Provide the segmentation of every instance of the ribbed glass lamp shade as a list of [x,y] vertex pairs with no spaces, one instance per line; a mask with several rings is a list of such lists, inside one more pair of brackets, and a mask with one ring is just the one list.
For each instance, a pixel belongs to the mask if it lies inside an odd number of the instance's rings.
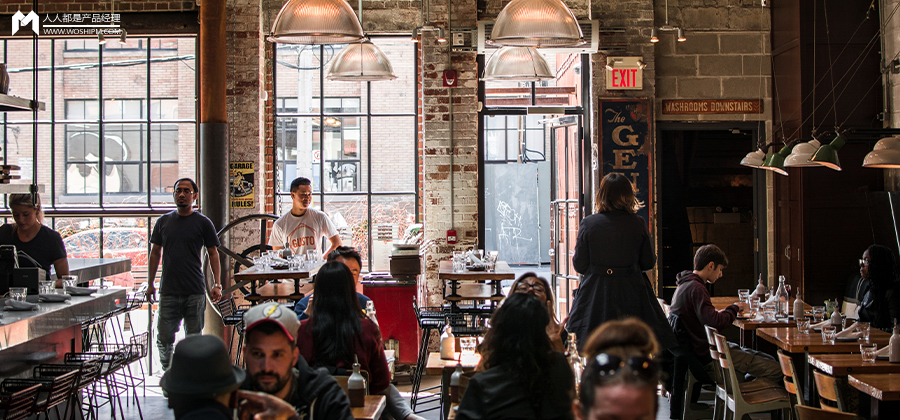
[[863,167],[872,168],[880,168],[893,169],[900,168],[900,138],[896,137],[887,137],[878,141],[871,152],[868,153],[864,159]]
[[789,174],[785,171],[784,166],[785,157],[791,153],[792,146],[786,145],[778,152],[768,156],[761,167],[763,169],[769,170],[786,176]]
[[766,156],[764,151],[760,150],[748,153],[741,161],[740,164],[746,166],[753,168],[759,168],[763,163]]
[[327,80],[350,81],[368,81],[391,80],[396,78],[389,60],[379,48],[370,42],[366,42],[346,45],[330,63],[326,76]]
[[847,141],[839,134],[831,143],[823,145],[816,151],[810,159],[810,161],[837,171],[841,171],[838,155],[838,151]]
[[274,22],[271,36],[267,38],[270,42],[292,44],[344,44],[357,42],[365,38],[360,22],[353,10],[346,0],[289,0],[281,9]]
[[569,8],[560,0],[512,0],[501,10],[494,24],[489,41],[496,45],[513,46],[554,47],[576,46],[584,44],[584,37],[576,18]]
[[803,142],[796,145],[789,156],[785,159],[784,166],[787,167],[815,167],[820,165],[810,161],[811,156],[818,150],[821,145],[819,141],[815,139],[808,142]]
[[532,81],[554,79],[555,75],[551,70],[547,62],[535,47],[502,47],[491,56],[486,65],[483,80]]

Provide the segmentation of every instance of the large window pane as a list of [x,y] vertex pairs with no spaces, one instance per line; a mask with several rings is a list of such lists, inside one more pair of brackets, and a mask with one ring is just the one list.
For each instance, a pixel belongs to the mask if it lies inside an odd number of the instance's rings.
[[[197,64],[195,56],[196,38],[151,38],[149,42],[151,50],[150,78],[151,102],[151,118],[155,121],[162,119],[170,119],[191,120],[195,119],[196,95],[195,89]],[[146,75],[137,75],[133,76],[146,78]],[[140,92],[142,96],[146,96],[145,92]],[[147,51],[142,51],[145,57]]]
[[344,245],[356,247],[360,253],[365,264],[369,257],[368,248],[368,203],[367,196],[352,196],[342,195],[340,196],[326,196],[325,211],[337,229]]
[[414,117],[372,117],[372,144],[378,146],[372,148],[372,192],[412,192],[416,190],[416,174],[418,162],[416,154],[416,121]]
[[372,114],[383,114],[414,113],[416,105],[416,96],[414,91],[405,87],[415,85],[416,62],[415,58],[416,50],[414,44],[407,39],[397,38],[375,38],[373,41],[381,50],[390,61],[397,79],[389,81],[381,81],[371,83]]
[[[320,68],[322,64],[321,45],[300,45],[276,44],[275,89],[278,97],[286,97],[296,99],[291,103],[292,107],[284,112],[297,113],[309,113],[320,107],[318,100],[320,93]],[[333,46],[324,46],[326,57],[330,58],[333,54]]]
[[[9,95],[30,99],[33,99],[34,64],[33,59],[33,49],[34,45],[31,39],[6,40],[7,48],[5,60],[10,78],[9,89]],[[45,111],[38,111],[38,120],[49,121],[53,103],[53,92],[51,88],[50,77],[52,41],[48,39],[40,39],[38,43],[39,50],[37,66],[40,70],[38,76],[38,100],[46,103]],[[30,121],[34,118],[32,112],[6,112],[7,121]],[[85,80],[88,85],[98,80],[94,77],[93,80]]]

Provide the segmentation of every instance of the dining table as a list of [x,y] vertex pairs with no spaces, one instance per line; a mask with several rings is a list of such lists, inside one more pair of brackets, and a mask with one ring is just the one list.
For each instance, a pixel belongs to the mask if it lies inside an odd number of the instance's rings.
[[[475,270],[468,268],[462,271],[453,271],[452,261],[441,261],[439,264],[438,277],[444,285],[444,299],[451,302],[451,310],[458,311],[457,302],[464,300],[489,300],[493,305],[505,298],[502,289],[502,281],[515,279],[515,274],[505,261],[497,261],[494,270]],[[462,283],[484,283],[488,293],[467,293],[468,287]]]
[[481,355],[477,353],[462,356],[460,352],[456,352],[454,359],[442,359],[439,352],[429,352],[426,364],[425,372],[429,375],[441,375],[441,395],[442,419],[448,419],[449,413],[451,407],[449,395],[449,386],[450,378],[458,363],[464,372],[469,372],[474,371],[481,361]]
[[850,386],[869,396],[871,400],[870,411],[870,420],[879,420],[880,418],[893,419],[897,419],[897,410],[900,409],[900,373],[877,373],[873,374],[853,374],[848,377]]
[[[322,264],[318,264],[313,267],[302,267],[298,269],[274,269],[270,267],[256,266],[251,266],[234,275],[234,285],[224,290],[222,295],[226,295],[240,287],[249,284],[252,292],[243,297],[255,305],[261,301],[275,299],[283,299],[300,300],[305,296],[301,291],[301,284],[310,283],[312,278],[318,271]],[[259,282],[269,282],[276,280],[293,280],[293,290],[289,290],[291,286],[283,287],[278,283],[270,283],[260,286]],[[266,286],[272,286],[265,290],[267,294],[261,293]]]
[[873,362],[863,362],[861,354],[817,354],[809,356],[809,364],[822,372],[832,376],[846,376],[860,374],[900,373],[900,363],[890,363],[889,361],[878,359]]
[[[793,305],[789,305],[790,318],[781,320],[773,320],[755,321],[752,317],[739,315],[732,324],[741,330],[740,337],[740,346],[757,349],[758,345],[756,330],[762,328],[795,327],[796,323],[793,318]],[[726,296],[724,297],[712,297],[711,302],[716,310],[720,311],[739,301],[738,296]],[[805,303],[804,304],[806,310],[811,310],[811,306]]]
[[380,418],[386,406],[386,396],[382,395],[365,395],[364,405],[361,407],[351,407],[351,413],[356,420],[376,420]]

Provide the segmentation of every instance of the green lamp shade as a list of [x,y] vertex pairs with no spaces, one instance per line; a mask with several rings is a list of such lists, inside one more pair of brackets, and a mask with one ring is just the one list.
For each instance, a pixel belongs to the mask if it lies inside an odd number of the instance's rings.
[[787,176],[788,174],[784,168],[785,159],[791,152],[793,146],[786,145],[778,152],[768,156],[760,168],[768,170]]
[[822,145],[810,159],[811,162],[815,162],[820,165],[839,171],[841,171],[841,169],[837,152],[846,142],[842,136],[839,134],[830,144]]

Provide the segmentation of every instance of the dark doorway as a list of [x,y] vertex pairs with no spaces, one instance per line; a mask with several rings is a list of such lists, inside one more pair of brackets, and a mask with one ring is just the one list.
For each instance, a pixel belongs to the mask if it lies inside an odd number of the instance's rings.
[[[660,190],[659,210],[660,244],[658,265],[663,287],[660,295],[669,303],[676,287],[676,276],[680,271],[693,269],[693,253],[704,244],[715,243],[728,255],[729,264],[723,276],[715,285],[714,294],[720,296],[737,296],[737,288],[748,288],[754,283],[758,273],[764,272],[765,267],[760,267],[758,232],[759,220],[764,220],[764,185],[754,186],[764,182],[764,175],[754,174],[761,171],[740,165],[741,159],[755,148],[757,132],[753,127],[740,127],[717,129],[679,129],[662,125],[660,129],[660,164],[659,168]],[[762,197],[762,204],[755,200],[753,196]]]

